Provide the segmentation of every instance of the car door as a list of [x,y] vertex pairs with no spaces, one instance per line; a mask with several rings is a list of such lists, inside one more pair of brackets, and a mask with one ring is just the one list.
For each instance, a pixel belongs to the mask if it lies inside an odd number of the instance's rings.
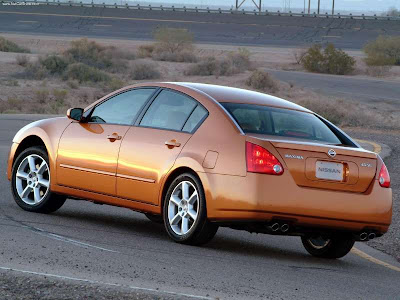
[[122,140],[128,130],[155,90],[154,88],[142,88],[123,92],[112,97],[94,107],[88,117],[88,122],[72,122],[64,132],[60,140],[57,159],[57,184],[65,186],[105,194],[112,195],[116,195],[116,173],[118,154]]
[[153,101],[147,110],[142,119],[137,121],[137,126],[131,128],[127,133],[121,146],[119,157],[117,173],[117,194],[121,197],[152,204],[157,205],[161,182],[166,173],[170,170],[182,149],[191,136],[198,123],[203,120],[208,114],[204,107],[191,97],[175,91],[164,89],[159,94]]

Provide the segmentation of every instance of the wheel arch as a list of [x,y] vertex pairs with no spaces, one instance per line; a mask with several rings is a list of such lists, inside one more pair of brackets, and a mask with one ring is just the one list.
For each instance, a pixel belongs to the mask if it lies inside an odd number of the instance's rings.
[[46,145],[42,138],[37,135],[34,134],[27,136],[19,143],[17,148],[13,157],[12,163],[13,165],[16,159],[25,149],[36,146],[42,146],[46,149],[47,155],[48,153],[47,147]]

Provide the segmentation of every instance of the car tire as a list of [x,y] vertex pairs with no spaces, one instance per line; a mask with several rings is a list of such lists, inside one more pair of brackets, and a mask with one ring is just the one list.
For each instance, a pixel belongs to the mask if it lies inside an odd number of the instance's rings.
[[163,216],[161,215],[159,215],[147,213],[144,215],[151,221],[158,224],[163,224],[164,220],[163,221]]
[[350,235],[343,236],[339,236],[329,237],[324,238],[320,236],[305,236],[301,237],[303,245],[308,252],[312,255],[316,257],[332,259],[337,259],[343,257],[348,254],[354,245],[355,239]]
[[13,165],[11,184],[11,189],[15,202],[23,209],[27,211],[41,213],[51,213],[59,209],[64,204],[66,200],[65,196],[53,193],[50,189],[50,182],[51,178],[49,160],[47,152],[44,147],[31,147],[26,149],[19,154]]
[[203,188],[201,183],[197,177],[190,173],[185,173],[176,177],[169,186],[165,196],[163,208],[164,225],[168,234],[175,242],[192,245],[201,245],[210,241],[215,235],[219,227],[212,223],[207,219],[206,202]]

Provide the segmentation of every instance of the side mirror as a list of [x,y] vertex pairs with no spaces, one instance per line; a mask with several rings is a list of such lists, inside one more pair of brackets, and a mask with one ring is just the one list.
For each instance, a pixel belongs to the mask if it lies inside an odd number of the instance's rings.
[[69,108],[67,112],[67,117],[70,119],[78,121],[81,121],[82,119],[83,114],[84,110],[81,108]]

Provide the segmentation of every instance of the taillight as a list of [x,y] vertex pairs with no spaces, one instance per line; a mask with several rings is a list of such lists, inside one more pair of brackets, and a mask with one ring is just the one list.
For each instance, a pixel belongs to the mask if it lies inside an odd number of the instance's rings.
[[279,175],[283,174],[283,168],[281,164],[277,158],[267,150],[260,146],[246,141],[246,150],[247,170],[248,172],[270,174],[275,175]]
[[388,188],[390,187],[390,176],[386,166],[382,161],[382,166],[379,175],[379,183],[381,187]]

